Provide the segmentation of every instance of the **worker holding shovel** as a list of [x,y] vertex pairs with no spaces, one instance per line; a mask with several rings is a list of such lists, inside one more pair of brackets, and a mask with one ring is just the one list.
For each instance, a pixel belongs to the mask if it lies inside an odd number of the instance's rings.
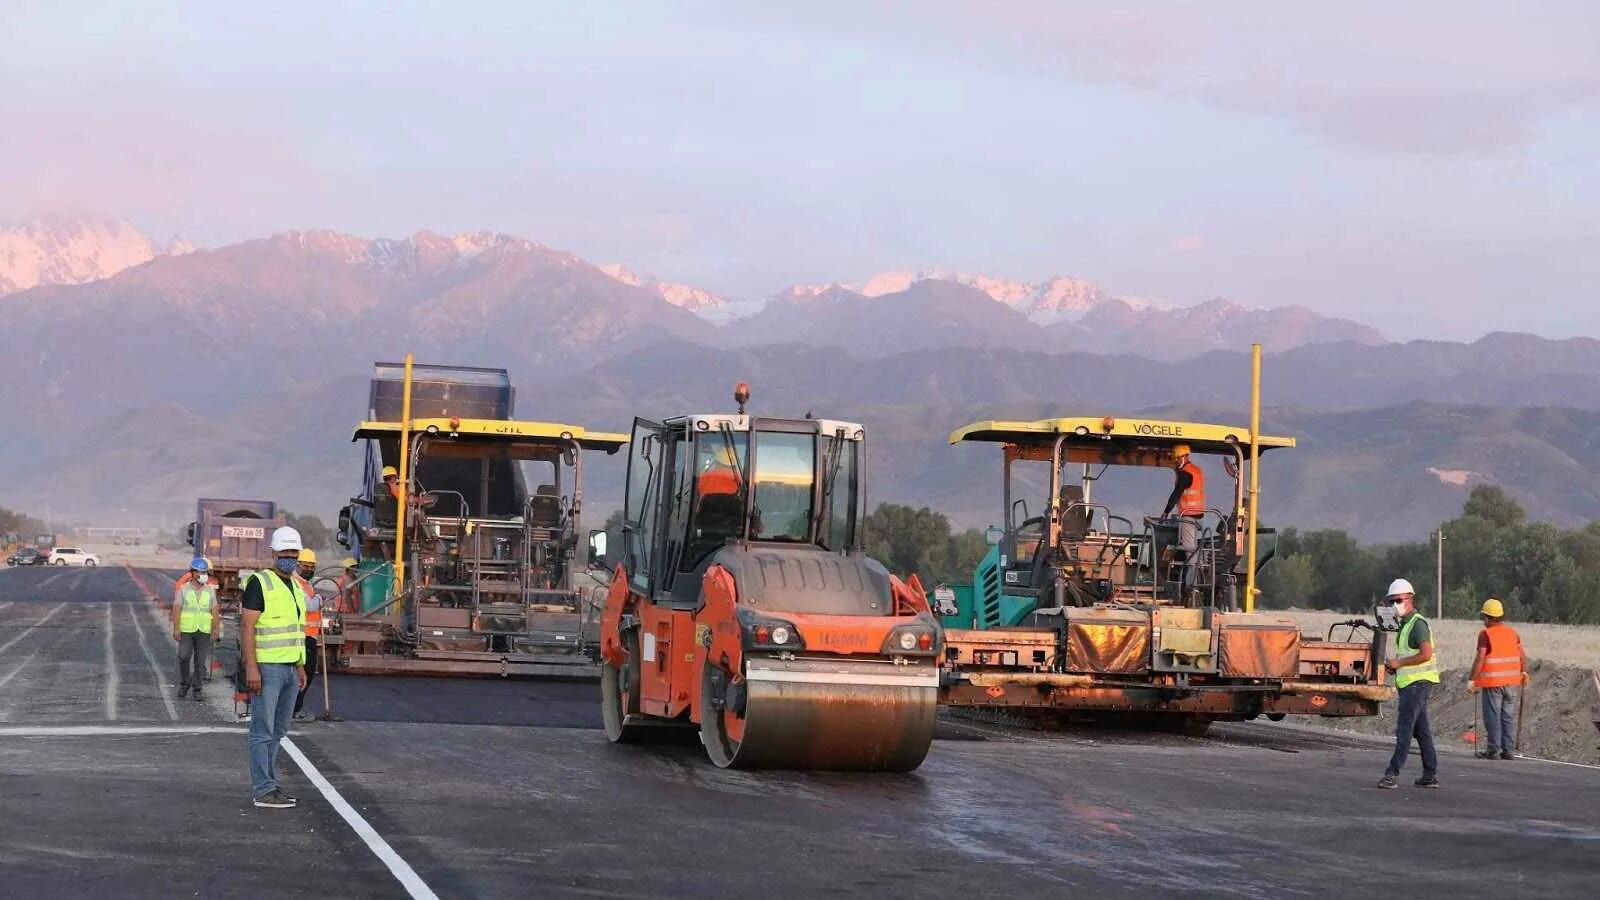
[[1498,599],[1490,598],[1482,605],[1480,617],[1485,625],[1478,638],[1477,651],[1469,679],[1468,692],[1481,694],[1484,746],[1475,754],[1478,758],[1510,760],[1514,759],[1520,737],[1521,699],[1512,689],[1528,684],[1526,656],[1518,633],[1504,622],[1504,606]]

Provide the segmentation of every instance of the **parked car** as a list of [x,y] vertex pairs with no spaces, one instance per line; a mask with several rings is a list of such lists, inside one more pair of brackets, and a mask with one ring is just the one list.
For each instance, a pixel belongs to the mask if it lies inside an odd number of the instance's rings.
[[23,547],[7,558],[7,566],[20,566],[46,565],[48,555],[33,547]]
[[59,566],[76,565],[93,567],[99,565],[100,559],[97,554],[89,553],[81,549],[69,547],[56,547],[49,552],[49,565]]

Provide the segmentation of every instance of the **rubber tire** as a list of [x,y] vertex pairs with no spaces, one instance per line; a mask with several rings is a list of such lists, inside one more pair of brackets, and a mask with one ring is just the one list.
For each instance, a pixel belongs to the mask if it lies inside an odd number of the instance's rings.
[[67,561],[63,559],[55,561],[54,565],[58,566],[63,567],[67,565]]
[[94,567],[98,564],[92,560],[85,560],[84,567]]

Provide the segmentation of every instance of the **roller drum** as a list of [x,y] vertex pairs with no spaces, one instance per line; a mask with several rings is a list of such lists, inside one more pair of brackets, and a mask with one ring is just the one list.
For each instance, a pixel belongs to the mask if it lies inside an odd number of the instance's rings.
[[936,717],[938,671],[932,664],[909,667],[883,664],[800,660],[789,661],[749,660],[746,668],[744,717],[741,724],[730,710],[717,713],[708,710],[702,723],[702,740],[711,758],[718,766],[744,769],[767,768],[854,771],[912,771],[921,764],[931,745]]

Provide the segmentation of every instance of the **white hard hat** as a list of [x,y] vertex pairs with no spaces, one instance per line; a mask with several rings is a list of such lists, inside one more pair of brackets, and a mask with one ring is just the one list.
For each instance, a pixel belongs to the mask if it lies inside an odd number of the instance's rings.
[[275,530],[271,536],[270,545],[273,552],[277,553],[291,550],[298,551],[303,549],[301,536],[297,530],[291,527],[285,526]]
[[1390,585],[1387,592],[1387,597],[1394,597],[1403,594],[1415,594],[1415,590],[1410,582],[1402,577],[1393,581]]

